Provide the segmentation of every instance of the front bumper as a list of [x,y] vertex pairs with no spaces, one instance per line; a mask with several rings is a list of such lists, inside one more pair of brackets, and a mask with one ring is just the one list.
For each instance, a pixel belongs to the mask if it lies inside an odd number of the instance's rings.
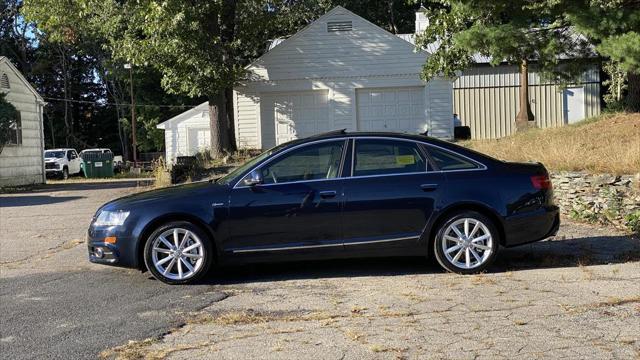
[[522,214],[515,215],[505,219],[504,229],[505,231],[505,246],[510,247],[543,240],[556,234],[559,228],[560,224],[559,208],[554,205],[546,206],[538,210]]
[[[119,230],[114,227],[97,228],[92,226],[88,231],[87,242],[89,261],[93,263],[132,268],[138,268],[139,266],[137,243],[133,237],[122,230]],[[106,242],[106,237],[116,237],[116,243]]]
[[45,169],[45,175],[49,177],[54,176],[60,176],[63,172],[63,170],[61,169]]

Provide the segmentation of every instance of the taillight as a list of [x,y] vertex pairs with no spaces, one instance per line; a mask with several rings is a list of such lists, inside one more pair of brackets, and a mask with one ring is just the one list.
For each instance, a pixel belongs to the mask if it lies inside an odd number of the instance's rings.
[[531,181],[534,188],[538,190],[545,190],[550,189],[552,188],[552,184],[550,178],[549,180],[549,176],[545,174],[546,175],[537,175],[531,176]]

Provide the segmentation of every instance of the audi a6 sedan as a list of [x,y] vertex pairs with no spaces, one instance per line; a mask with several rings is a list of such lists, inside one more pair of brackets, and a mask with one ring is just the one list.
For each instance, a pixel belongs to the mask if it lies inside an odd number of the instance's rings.
[[486,269],[496,257],[500,246],[509,247],[544,239],[555,234],[559,226],[558,208],[553,204],[551,183],[543,164],[504,162],[453,144],[420,135],[385,133],[351,133],[337,131],[287,143],[266,151],[220,179],[145,192],[114,200],[101,207],[94,216],[88,232],[88,249],[90,262],[149,270],[157,279],[170,284],[183,284],[193,282],[207,274],[212,266],[245,263],[334,258],[405,256],[433,256],[445,270],[462,274],[478,273]]

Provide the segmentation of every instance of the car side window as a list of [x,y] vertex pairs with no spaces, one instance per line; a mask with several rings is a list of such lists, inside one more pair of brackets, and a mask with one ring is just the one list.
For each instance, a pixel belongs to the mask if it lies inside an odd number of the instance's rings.
[[278,158],[260,169],[263,184],[284,183],[288,182],[312,180],[337,178],[339,174],[344,145],[344,141],[333,141],[314,144],[294,150]]
[[438,168],[442,171],[453,170],[459,170],[474,169],[479,168],[477,164],[460,156],[453,153],[430,146],[427,146],[427,150],[430,156],[433,160]]
[[355,154],[354,161],[353,176],[359,176],[380,175],[422,172],[426,172],[426,161],[417,144],[409,141],[401,141],[381,139],[355,139]]

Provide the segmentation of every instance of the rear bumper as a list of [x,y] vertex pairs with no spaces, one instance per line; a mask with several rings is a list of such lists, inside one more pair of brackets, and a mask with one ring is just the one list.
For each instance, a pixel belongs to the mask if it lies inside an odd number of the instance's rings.
[[560,223],[559,210],[557,206],[548,206],[538,210],[524,214],[520,214],[512,216],[506,219],[504,224],[505,236],[504,246],[510,247],[538,241],[542,240],[555,235],[559,229]]

